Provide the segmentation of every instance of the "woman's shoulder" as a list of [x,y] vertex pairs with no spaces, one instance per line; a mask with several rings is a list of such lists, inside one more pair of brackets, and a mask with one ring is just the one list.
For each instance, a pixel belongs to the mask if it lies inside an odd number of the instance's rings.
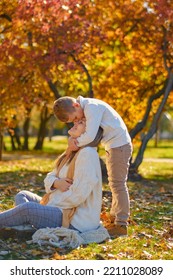
[[88,147],[84,147],[80,149],[79,155],[81,156],[85,156],[98,155],[97,150],[97,148],[95,147],[86,146]]
[[81,148],[77,158],[76,165],[77,167],[78,165],[79,170],[82,170],[84,166],[86,166],[88,171],[90,168],[92,171],[96,170],[99,166],[99,156],[97,152],[97,149],[92,147],[83,147],[85,148]]

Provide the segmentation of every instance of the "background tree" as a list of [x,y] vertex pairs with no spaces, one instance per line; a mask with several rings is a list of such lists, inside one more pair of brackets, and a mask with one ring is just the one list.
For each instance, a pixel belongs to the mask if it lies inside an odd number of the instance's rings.
[[[4,108],[15,111],[28,117],[28,110],[32,110],[34,104],[46,104],[52,108],[52,102],[57,98],[63,95],[71,95],[76,96],[80,94],[87,96],[99,98],[109,103],[117,110],[124,119],[127,125],[134,143],[139,143],[139,150],[136,158],[132,160],[131,166],[136,172],[143,159],[144,151],[149,140],[157,130],[158,122],[165,105],[172,106],[173,102],[172,91],[172,16],[173,6],[172,2],[151,0],[145,1],[140,0],[134,1],[129,0],[123,1],[76,0],[64,1],[20,0],[15,2],[9,7],[8,3],[2,0],[1,5],[3,12],[0,17],[2,21],[2,31],[0,51],[0,67],[2,71],[0,84],[5,102]],[[50,116],[47,107],[39,105],[40,111],[46,110],[45,121],[39,122],[44,124]],[[43,145],[44,132],[40,139],[40,149]],[[9,96],[13,98],[15,104],[11,104]]]

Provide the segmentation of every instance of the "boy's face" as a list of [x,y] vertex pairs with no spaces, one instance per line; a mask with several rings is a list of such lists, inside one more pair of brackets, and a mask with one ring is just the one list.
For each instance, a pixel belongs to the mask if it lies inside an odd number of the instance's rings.
[[75,110],[73,110],[75,111],[69,114],[69,118],[67,122],[68,123],[74,122],[72,123],[78,122],[78,121],[83,119],[84,117],[84,113],[82,108],[79,103],[74,103],[73,106]]

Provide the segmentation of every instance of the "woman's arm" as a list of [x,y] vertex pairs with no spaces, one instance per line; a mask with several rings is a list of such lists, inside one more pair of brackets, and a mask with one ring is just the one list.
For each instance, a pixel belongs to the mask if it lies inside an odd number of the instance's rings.
[[54,171],[48,173],[45,178],[44,180],[44,184],[46,193],[48,193],[52,191],[52,189],[51,189],[55,181],[56,180],[58,179],[56,175],[56,170],[52,170]]
[[56,175],[56,170],[51,171],[53,172],[49,172],[44,180],[45,189],[46,193],[49,193],[57,189],[61,191],[61,192],[65,192],[65,191],[69,190],[70,187],[72,183],[72,180],[71,180],[67,178],[58,178]]

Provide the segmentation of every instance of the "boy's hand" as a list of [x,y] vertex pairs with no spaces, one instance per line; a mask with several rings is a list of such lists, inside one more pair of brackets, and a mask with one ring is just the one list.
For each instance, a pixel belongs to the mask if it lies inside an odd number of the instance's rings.
[[70,187],[73,182],[71,179],[67,178],[63,178],[61,179],[56,179],[54,182],[53,187],[61,191],[62,192],[68,191]]
[[69,136],[68,143],[68,150],[72,151],[76,151],[80,149],[79,148],[77,145],[78,143],[77,139],[70,137]]

